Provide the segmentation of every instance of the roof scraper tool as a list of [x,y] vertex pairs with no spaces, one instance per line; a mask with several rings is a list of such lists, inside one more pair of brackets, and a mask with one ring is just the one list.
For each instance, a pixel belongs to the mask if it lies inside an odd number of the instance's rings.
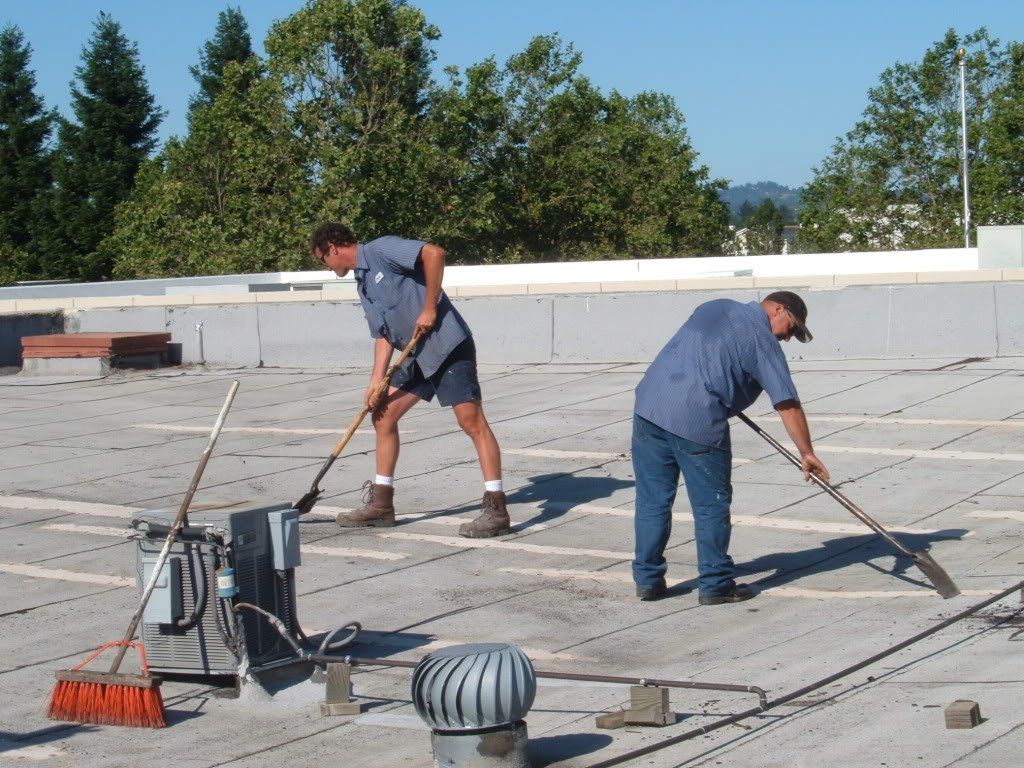
[[[309,513],[322,494],[317,484],[322,480],[362,422],[365,417],[370,411],[369,407],[364,406],[347,429],[327,459],[311,485],[310,490],[294,503],[293,507],[299,511],[300,515]],[[378,399],[386,393],[394,374],[410,355],[421,338],[421,332],[417,331],[402,352],[398,359],[390,366],[375,393]]]
[[[811,479],[850,512],[873,530],[899,552],[912,560],[932,584],[941,597],[948,599],[959,595],[960,591],[946,571],[927,553],[912,551],[898,541],[876,521],[830,484],[811,473]],[[798,468],[802,468],[801,460],[741,412],[736,415]]]

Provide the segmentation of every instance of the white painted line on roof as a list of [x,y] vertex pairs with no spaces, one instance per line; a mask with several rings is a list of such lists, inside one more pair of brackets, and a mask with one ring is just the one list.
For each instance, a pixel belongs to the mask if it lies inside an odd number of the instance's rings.
[[[878,425],[946,426],[955,427],[980,427],[1009,428],[1024,429],[1024,419],[992,420],[938,419],[899,417],[882,417],[839,415],[808,415],[807,422],[834,423],[848,423]],[[770,416],[765,420],[781,421],[778,417]]]
[[24,496],[0,496],[0,508],[5,508],[19,510],[38,510],[55,511],[104,517],[111,517],[128,518],[145,510],[138,508],[116,505]]
[[[339,437],[344,433],[344,429],[302,428],[265,427],[223,427],[221,432],[251,434],[281,434],[304,435],[335,435]],[[170,424],[139,423],[130,426],[134,428],[186,433],[208,434],[210,430],[209,426],[197,426]],[[353,434],[366,435],[374,435],[375,431],[371,429],[359,429]],[[406,434],[417,431],[412,429],[408,430],[403,428],[401,433]]]
[[[899,597],[908,597],[939,598],[938,593],[933,590],[923,588],[919,590],[875,590],[855,591],[815,589],[787,586],[766,587],[762,593],[763,595],[788,598],[830,599],[883,599]],[[1000,589],[985,590],[975,589],[965,589],[960,593],[965,596],[987,597],[999,593]]]
[[394,728],[421,731],[430,730],[425,722],[417,716],[370,712],[359,716],[351,722],[357,725],[386,728]]
[[1024,522],[1024,511],[1009,510],[1005,511],[999,511],[973,510],[965,513],[966,517],[981,519],[1004,519],[1020,521]]
[[919,458],[984,461],[1003,461],[1024,462],[1024,454],[1018,453],[994,453],[963,451],[899,449],[876,447],[859,447],[815,445],[815,452],[823,453],[861,454]]
[[541,458],[580,459],[588,459],[609,460],[628,457],[628,453],[599,452],[528,448],[503,448],[501,453],[508,455]]
[[5,759],[21,760],[37,762],[46,760],[66,754],[63,750],[54,747],[43,745],[17,746],[17,743],[4,740],[0,740],[0,755]]
[[421,541],[459,548],[483,548],[527,552],[538,554],[548,554],[593,557],[617,560],[632,560],[634,553],[589,549],[583,549],[522,543],[518,541],[505,541],[490,539],[474,539],[458,537],[450,537],[398,532],[378,533],[379,537],[415,541]]
[[130,586],[136,583],[134,579],[116,576],[76,572],[60,569],[52,569],[26,564],[18,564],[0,563],[0,572],[31,577],[92,584],[108,586]]
[[526,568],[504,567],[497,569],[501,572],[527,576],[537,576],[545,578],[587,580],[604,582],[627,583],[633,583],[632,574],[628,572],[588,571],[549,568]]
[[408,555],[401,553],[395,553],[371,550],[344,548],[313,545],[301,545],[301,552],[305,554],[316,554],[335,557],[348,557],[372,559],[391,561],[405,559]]
[[[569,661],[594,660],[589,658],[585,659],[571,654],[556,652],[551,652],[540,649],[531,648],[524,646],[518,646],[531,660],[552,661]],[[424,645],[419,645],[409,650],[429,652],[462,644],[466,641],[456,640],[438,639]]]
[[[862,524],[836,523],[768,516],[750,516],[733,514],[731,518],[733,525],[740,527],[755,527],[808,532],[859,534],[869,530]],[[634,514],[632,509],[615,508],[586,504],[577,505],[542,502],[537,507],[563,508],[567,511],[633,518]],[[930,535],[943,534],[944,530],[899,526],[885,526],[891,532]],[[692,513],[680,512],[671,514],[674,521],[693,524]],[[959,537],[964,537],[974,534],[969,531]]]
[[69,524],[49,524],[42,526],[42,530],[52,530],[64,532],[89,534],[109,537],[130,538],[134,536],[134,530],[130,528],[122,528]]
[[[416,522],[450,526],[459,526],[473,518],[450,515],[439,515],[435,513],[398,514],[396,520],[398,525]],[[349,508],[328,506],[318,506],[305,516],[314,518],[334,520],[338,513],[348,513],[355,511]],[[517,532],[543,530],[550,526],[540,523],[528,524],[524,521],[512,521],[512,528]]]
[[[629,459],[631,454],[627,451],[622,453],[578,451],[530,448],[506,448],[501,449],[502,454],[507,455],[540,458],[567,459],[593,459],[600,460]],[[735,466],[752,463],[752,459],[734,457],[731,463]]]

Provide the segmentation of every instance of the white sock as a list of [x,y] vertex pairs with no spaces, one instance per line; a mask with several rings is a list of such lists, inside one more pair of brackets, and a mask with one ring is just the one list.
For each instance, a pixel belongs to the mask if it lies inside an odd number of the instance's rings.
[[374,484],[379,485],[383,485],[391,487],[395,486],[394,485],[394,478],[390,476],[385,476],[377,474],[375,476]]
[[496,480],[485,480],[485,491],[490,492],[503,492],[503,482],[501,478]]

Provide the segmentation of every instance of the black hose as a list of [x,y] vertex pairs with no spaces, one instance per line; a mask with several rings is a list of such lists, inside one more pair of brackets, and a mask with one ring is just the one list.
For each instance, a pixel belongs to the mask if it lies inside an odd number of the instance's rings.
[[[190,617],[178,619],[176,623],[177,628],[188,629],[194,626],[201,618],[206,609],[208,600],[207,575],[208,571],[204,569],[206,565],[206,557],[202,551],[202,543],[183,543],[190,566],[194,588],[193,607]],[[197,569],[196,562],[200,563]]]
[[1016,591],[1024,589],[1024,580],[997,594],[883,651],[813,683],[759,706],[713,722],[707,725],[687,732],[590,765],[585,768],[609,768],[625,763],[740,721],[787,703],[851,674],[926,638],[1004,598]]

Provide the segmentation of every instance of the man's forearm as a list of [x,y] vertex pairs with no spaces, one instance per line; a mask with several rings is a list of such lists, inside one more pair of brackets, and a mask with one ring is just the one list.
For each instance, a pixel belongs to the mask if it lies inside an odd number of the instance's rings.
[[429,243],[424,245],[420,256],[424,269],[425,286],[424,309],[436,306],[440,298],[443,278],[445,250],[437,246]]
[[374,352],[374,362],[371,380],[376,381],[382,379],[386,372],[394,351],[394,348],[386,338],[380,338],[375,341]]
[[786,430],[790,436],[801,456],[813,454],[813,449],[809,429],[803,409],[799,404],[791,401],[779,405],[777,409]]

